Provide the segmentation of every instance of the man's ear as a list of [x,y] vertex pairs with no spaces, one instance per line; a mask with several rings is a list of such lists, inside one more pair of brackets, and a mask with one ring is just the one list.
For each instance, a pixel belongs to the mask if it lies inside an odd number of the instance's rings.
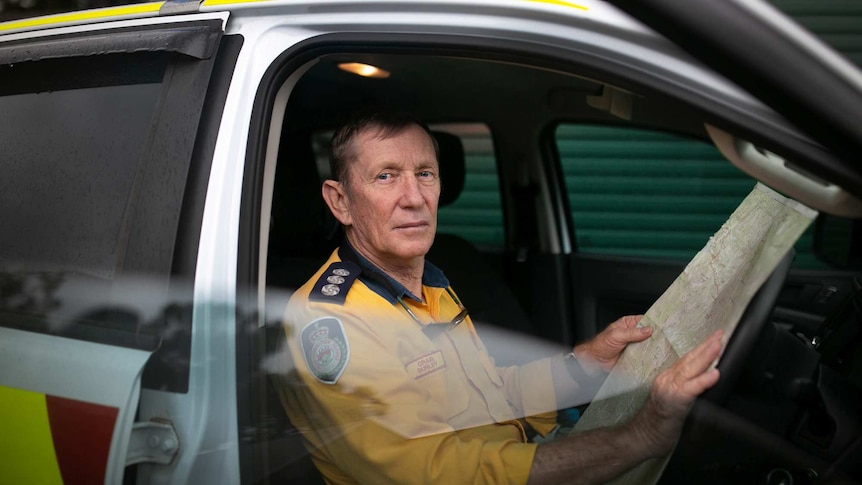
[[345,188],[341,183],[333,180],[327,180],[323,182],[322,191],[322,195],[327,205],[334,216],[342,225],[346,227],[352,225],[352,219],[348,210],[349,202]]

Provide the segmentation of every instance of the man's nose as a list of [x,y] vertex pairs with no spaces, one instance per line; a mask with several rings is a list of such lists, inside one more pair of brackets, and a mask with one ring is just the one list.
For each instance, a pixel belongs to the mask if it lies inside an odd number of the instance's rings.
[[414,207],[422,205],[424,203],[424,199],[420,182],[417,177],[412,176],[410,177],[403,177],[401,187],[401,204],[407,207]]

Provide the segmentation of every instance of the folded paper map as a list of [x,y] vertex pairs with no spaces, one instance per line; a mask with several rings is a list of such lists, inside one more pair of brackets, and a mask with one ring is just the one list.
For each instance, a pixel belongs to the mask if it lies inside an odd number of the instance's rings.
[[[653,326],[654,332],[648,341],[630,345],[624,352],[594,400],[574,429],[573,433],[623,423],[632,418],[644,403],[652,383],[656,376],[718,329],[724,329],[726,343],[751,299],[818,213],[782,195],[759,183],[717,232],[644,316],[640,325]],[[645,462],[612,482],[620,484],[649,484],[657,481],[667,461],[667,457]]]

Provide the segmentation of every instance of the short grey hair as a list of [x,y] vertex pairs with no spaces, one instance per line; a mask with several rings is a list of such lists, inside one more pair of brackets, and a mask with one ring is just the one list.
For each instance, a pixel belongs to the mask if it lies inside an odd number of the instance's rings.
[[418,126],[423,129],[431,140],[435,152],[435,156],[439,161],[439,149],[438,142],[427,124],[410,114],[405,112],[387,109],[375,108],[367,108],[354,113],[334,131],[331,141],[329,153],[330,170],[331,178],[347,186],[348,180],[347,172],[349,164],[356,159],[356,151],[353,145],[354,140],[362,133],[368,130],[377,130],[379,139],[387,139],[401,133],[411,126]]

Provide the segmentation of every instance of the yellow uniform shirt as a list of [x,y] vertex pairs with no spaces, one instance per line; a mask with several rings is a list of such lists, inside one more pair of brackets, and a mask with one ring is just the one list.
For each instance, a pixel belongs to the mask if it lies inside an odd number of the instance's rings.
[[[447,290],[448,284],[440,271],[427,263],[420,302],[408,296],[401,298],[420,322],[415,321],[392,295],[381,290],[379,283],[358,276],[360,265],[341,261],[336,250],[324,266],[290,299],[284,320],[293,369],[288,372],[283,396],[288,415],[303,437],[316,465],[329,484],[438,483],[526,483],[536,446],[525,442],[524,428],[518,419],[527,416],[531,425],[542,434],[553,429],[556,404],[549,358],[518,367],[496,368],[469,319],[456,326],[430,322],[449,322],[461,310]],[[366,272],[370,263],[362,259]]]

